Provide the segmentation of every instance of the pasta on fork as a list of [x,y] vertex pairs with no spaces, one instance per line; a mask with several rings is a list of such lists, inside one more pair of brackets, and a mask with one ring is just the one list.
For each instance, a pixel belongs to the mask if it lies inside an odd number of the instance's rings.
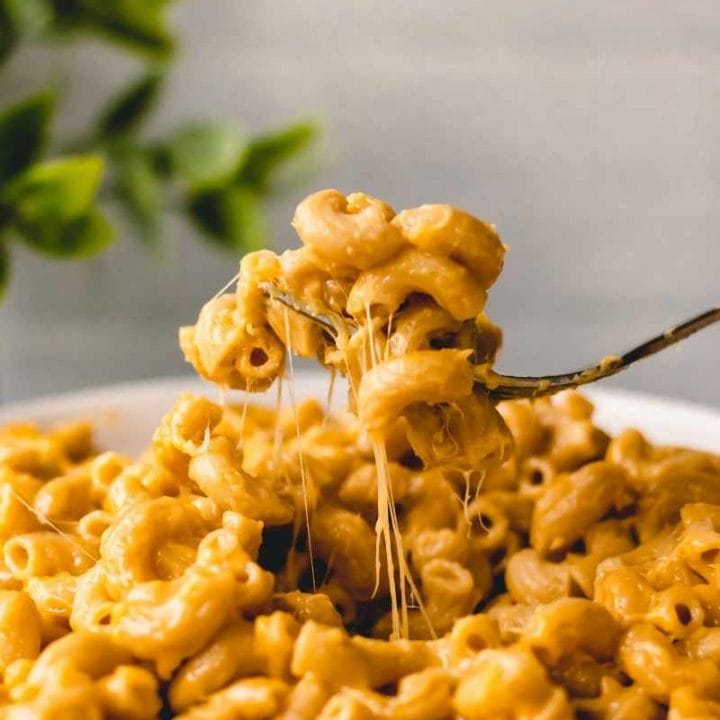
[[[285,351],[318,358],[326,365],[347,376],[360,425],[373,445],[378,487],[376,568],[386,563],[394,638],[409,634],[408,596],[413,596],[424,614],[423,604],[406,561],[387,465],[384,436],[397,421],[407,423],[407,441],[426,469],[449,464],[457,470],[476,473],[502,461],[511,442],[495,406],[473,392],[473,365],[491,363],[499,344],[500,332],[483,313],[488,290],[502,270],[504,247],[492,226],[448,205],[425,205],[396,215],[385,202],[358,192],[346,198],[333,189],[310,195],[298,206],[292,223],[304,246],[277,256],[268,251],[246,255],[241,264],[236,293],[214,299],[202,310],[196,326],[181,329],[180,340],[188,360],[209,380],[234,389],[263,389],[280,375]],[[276,301],[266,299],[261,286],[269,282],[335,318],[337,338],[330,344],[307,318],[293,315]],[[396,589],[395,562],[401,578]],[[432,618],[424,618],[433,633]]]
[[[85,423],[47,429],[21,422],[0,429],[0,719],[341,720],[695,720],[720,717],[720,456],[651,444],[635,429],[612,438],[593,424],[593,405],[579,393],[496,403],[473,382],[476,367],[492,367],[503,336],[484,311],[488,292],[502,271],[504,247],[492,226],[448,205],[425,205],[398,213],[376,197],[325,190],[304,199],[292,220],[302,247],[282,253],[256,251],[241,260],[236,290],[211,299],[179,337],[183,353],[199,374],[225,390],[260,392],[278,384],[277,407],[182,394],[168,411],[140,459],[97,449]],[[348,411],[333,412],[314,399],[295,402],[292,355],[313,358],[348,382]],[[323,328],[263,293],[268,282],[331,319]],[[283,384],[289,385],[290,406],[279,404]]]

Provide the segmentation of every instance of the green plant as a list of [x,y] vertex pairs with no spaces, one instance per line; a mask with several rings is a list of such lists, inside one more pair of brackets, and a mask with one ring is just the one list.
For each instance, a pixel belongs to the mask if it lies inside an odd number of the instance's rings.
[[212,243],[237,254],[268,244],[264,201],[277,190],[276,173],[311,144],[317,131],[311,122],[299,122],[272,133],[250,138],[228,122],[189,121],[158,136],[148,137],[145,127],[160,98],[176,45],[165,19],[168,0],[0,0],[0,63],[8,63],[22,45],[74,42],[90,33],[139,56],[143,69],[135,80],[108,101],[98,117],[92,118],[85,134],[62,147],[53,136],[52,126],[59,93],[43,91],[0,109],[0,295],[7,284],[10,266],[9,251],[11,241],[18,240],[39,253],[66,258],[88,257],[110,245],[115,232],[103,209],[111,204],[121,208],[140,240],[153,247],[161,238],[163,217],[170,212],[180,212]]

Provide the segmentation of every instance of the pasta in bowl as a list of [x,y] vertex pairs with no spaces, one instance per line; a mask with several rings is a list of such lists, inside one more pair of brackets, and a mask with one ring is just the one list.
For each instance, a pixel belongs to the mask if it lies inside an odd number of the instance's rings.
[[[695,718],[720,716],[720,657],[716,649],[720,616],[720,458],[709,452],[653,443],[636,429],[609,434],[594,420],[592,402],[578,393],[494,405],[468,387],[470,364],[492,364],[501,336],[484,313],[485,294],[501,269],[502,246],[490,226],[442,205],[396,214],[381,201],[330,193],[308,199],[295,217],[307,249],[282,258],[265,252],[244,259],[237,293],[212,301],[180,339],[187,356],[203,376],[247,391],[278,387],[257,401],[187,385],[170,405],[140,454],[129,456],[108,437],[112,422],[102,418],[99,447],[86,423],[7,422],[0,431],[0,529],[3,554],[0,597],[1,717],[132,718],[426,719]],[[268,278],[292,286],[339,319],[333,339],[257,296],[257,283]],[[292,371],[287,351],[314,356],[349,380],[347,389],[338,381],[333,404]],[[434,290],[438,272],[454,273],[452,286]],[[471,278],[475,294],[458,293],[458,279]],[[317,220],[318,208],[331,210],[331,222]],[[158,408],[175,389],[157,395]],[[353,242],[332,243],[345,232]]]

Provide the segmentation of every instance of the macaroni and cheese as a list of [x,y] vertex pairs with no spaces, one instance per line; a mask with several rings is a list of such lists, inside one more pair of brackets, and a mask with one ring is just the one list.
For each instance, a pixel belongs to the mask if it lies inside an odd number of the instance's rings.
[[[181,347],[199,374],[226,389],[262,391],[276,383],[292,402],[274,408],[183,393],[162,420],[145,454],[135,459],[94,447],[89,426],[79,423],[45,430],[24,422],[0,427],[0,718],[243,720],[632,720],[720,718],[720,457],[699,451],[653,446],[635,429],[611,438],[593,424],[591,403],[575,391],[537,400],[493,403],[474,387],[475,372],[493,363],[502,335],[484,313],[487,292],[502,270],[504,248],[493,227],[447,205],[428,205],[396,214],[386,203],[365,195],[322,191],[300,203],[293,222],[303,246],[279,255],[264,250],[242,260],[236,292],[215,297],[202,309],[195,325],[180,330]],[[319,400],[294,401],[291,354],[315,358],[348,381],[348,411],[331,413]],[[333,334],[264,296],[264,282],[293,295],[333,320]]]

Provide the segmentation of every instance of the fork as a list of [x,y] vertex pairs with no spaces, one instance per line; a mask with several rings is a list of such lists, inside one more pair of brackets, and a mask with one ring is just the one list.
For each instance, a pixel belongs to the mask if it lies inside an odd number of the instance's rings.
[[[638,361],[665,349],[720,320],[720,305],[697,315],[680,324],[675,326],[618,356],[608,356],[595,365],[571,372],[540,376],[515,376],[498,373],[484,365],[477,365],[475,371],[475,387],[496,401],[512,399],[541,397],[595,382],[623,371]],[[260,286],[266,298],[276,301],[293,311],[315,322],[334,338],[336,334],[336,327],[331,318],[315,311],[295,297],[278,289],[269,283]]]

